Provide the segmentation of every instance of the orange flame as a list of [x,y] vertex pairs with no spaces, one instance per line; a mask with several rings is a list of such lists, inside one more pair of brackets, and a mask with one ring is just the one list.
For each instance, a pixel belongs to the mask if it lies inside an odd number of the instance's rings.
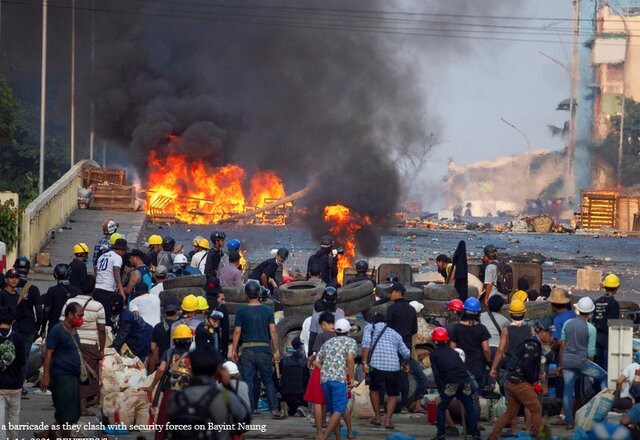
[[[246,175],[245,170],[237,165],[231,164],[215,168],[209,167],[202,162],[190,161],[183,155],[170,155],[163,159],[158,158],[153,150],[148,161],[148,179],[149,206],[148,215],[154,215],[154,207],[161,206],[163,213],[172,215],[184,222],[196,224],[208,224],[232,215],[244,212],[247,206],[244,190]],[[265,198],[281,198],[285,196],[284,187],[277,175],[270,171],[263,171],[253,176],[250,182],[250,196],[251,204],[257,201],[262,207]]]
[[325,206],[324,211],[324,221],[330,225],[329,231],[333,235],[341,242],[344,248],[344,254],[337,257],[338,273],[337,278],[339,283],[343,285],[344,275],[344,270],[350,267],[355,255],[355,233],[359,230],[366,224],[370,224],[370,220],[367,216],[361,217],[356,213],[352,213],[348,207],[339,204]]

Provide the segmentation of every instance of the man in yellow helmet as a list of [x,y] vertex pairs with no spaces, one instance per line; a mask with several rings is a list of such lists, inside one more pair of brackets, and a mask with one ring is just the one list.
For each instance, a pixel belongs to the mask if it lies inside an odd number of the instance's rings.
[[87,277],[87,271],[86,262],[88,258],[89,249],[86,243],[76,243],[73,248],[74,258],[70,264],[69,263],[70,269],[69,284],[78,288],[81,288],[82,284]]
[[610,273],[605,278],[602,285],[606,293],[595,301],[595,311],[593,317],[593,324],[596,329],[596,353],[594,359],[595,363],[602,367],[606,372],[607,368],[608,354],[607,348],[608,338],[608,319],[620,319],[620,310],[619,303],[614,297],[620,286],[620,279],[614,274]]
[[202,321],[198,319],[197,314],[200,303],[197,296],[190,294],[183,298],[181,305],[182,315],[171,327],[171,332],[172,336],[170,344],[170,348],[174,348],[173,332],[178,325],[185,324],[195,333],[195,331]]
[[152,272],[154,272],[157,265],[158,254],[162,249],[162,244],[163,240],[160,235],[155,234],[150,236],[147,243],[148,247],[148,253],[147,251],[145,262]]

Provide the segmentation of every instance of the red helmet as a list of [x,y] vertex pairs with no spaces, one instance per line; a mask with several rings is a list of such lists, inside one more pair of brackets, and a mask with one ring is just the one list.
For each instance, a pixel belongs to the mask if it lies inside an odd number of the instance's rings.
[[432,341],[435,342],[445,342],[449,340],[449,336],[447,330],[443,327],[438,327],[433,331],[432,336]]
[[445,304],[445,305],[448,311],[449,310],[459,312],[463,312],[464,308],[464,305],[462,301],[458,299],[454,299]]

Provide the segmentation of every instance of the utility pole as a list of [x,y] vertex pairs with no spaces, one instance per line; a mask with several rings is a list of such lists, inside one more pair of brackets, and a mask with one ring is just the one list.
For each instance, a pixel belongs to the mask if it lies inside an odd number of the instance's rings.
[[70,165],[72,168],[75,163],[75,77],[76,37],[76,0],[72,0],[71,12],[72,16],[71,37],[71,99],[70,110],[71,114],[70,127]]
[[580,0],[574,0],[573,21],[573,52],[570,75],[570,101],[569,105],[570,119],[569,140],[567,149],[566,168],[567,178],[564,182],[574,182],[573,163],[575,155],[577,134],[576,133],[577,128],[576,113],[576,106],[578,99],[579,67],[580,30],[579,11],[580,13]]
[[38,184],[39,194],[42,194],[44,190],[44,172],[45,150],[45,128],[46,106],[46,75],[47,43],[47,0],[42,0],[42,37],[41,60],[41,103],[40,126],[40,150],[39,173],[39,180]]
[[91,34],[91,69],[90,67],[91,75],[91,92],[90,115],[90,128],[89,151],[89,159],[92,160],[94,159],[94,147],[95,133],[94,129],[95,117],[95,109],[93,88],[94,84],[94,74],[95,52],[95,0],[92,0]]

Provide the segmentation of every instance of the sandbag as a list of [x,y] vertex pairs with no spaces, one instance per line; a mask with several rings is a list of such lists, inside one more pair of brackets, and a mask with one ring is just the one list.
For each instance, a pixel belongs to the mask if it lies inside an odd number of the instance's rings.
[[365,419],[374,417],[375,416],[369,395],[369,387],[364,380],[359,385],[352,389],[352,397],[351,399],[353,403],[352,410],[352,417],[358,419]]
[[587,404],[583,405],[576,413],[575,420],[575,424],[576,428],[582,428],[585,432],[589,431],[594,424],[601,422],[606,418],[610,409],[612,408],[614,400],[614,391],[608,389],[604,389],[590,400]]

